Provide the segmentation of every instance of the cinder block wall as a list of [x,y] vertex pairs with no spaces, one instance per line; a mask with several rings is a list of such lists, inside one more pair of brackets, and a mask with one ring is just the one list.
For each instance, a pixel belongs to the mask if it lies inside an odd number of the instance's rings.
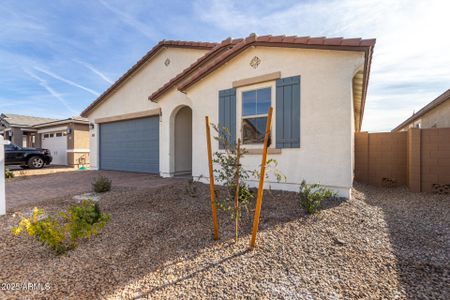
[[426,129],[412,128],[407,131],[397,132],[375,133],[360,132],[355,134],[355,180],[361,182],[379,186],[386,185],[407,185],[412,192],[427,192],[450,193],[450,128],[438,128]]
[[421,129],[421,149],[420,153],[421,157],[421,191],[428,192],[446,192],[450,193],[450,128],[440,128],[436,129]]
[[407,142],[407,136],[406,132],[390,133],[371,133],[363,132],[356,133],[355,142],[355,180],[379,186],[384,185],[405,185],[406,181],[407,151],[406,152]]

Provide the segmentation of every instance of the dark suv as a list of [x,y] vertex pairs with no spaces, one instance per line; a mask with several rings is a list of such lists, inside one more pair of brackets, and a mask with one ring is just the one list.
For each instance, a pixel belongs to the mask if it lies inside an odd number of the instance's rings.
[[28,168],[37,169],[42,168],[46,165],[50,164],[52,160],[49,150],[45,149],[31,148],[23,148],[13,144],[5,145],[5,165],[19,165],[24,168]]

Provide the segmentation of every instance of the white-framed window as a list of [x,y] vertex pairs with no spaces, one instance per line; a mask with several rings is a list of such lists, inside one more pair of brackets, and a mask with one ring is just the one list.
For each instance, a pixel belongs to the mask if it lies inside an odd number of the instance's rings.
[[263,87],[256,89],[243,91],[241,95],[241,124],[242,140],[243,144],[262,144],[264,141],[264,137],[266,129],[267,116],[269,108],[272,103],[272,87]]

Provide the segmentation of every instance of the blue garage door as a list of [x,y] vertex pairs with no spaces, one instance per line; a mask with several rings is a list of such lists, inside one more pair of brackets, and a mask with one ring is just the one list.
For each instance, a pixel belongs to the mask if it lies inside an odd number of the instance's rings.
[[159,116],[153,117],[138,119],[115,122],[100,125],[100,168],[104,170],[112,170],[138,172],[153,173],[159,173]]

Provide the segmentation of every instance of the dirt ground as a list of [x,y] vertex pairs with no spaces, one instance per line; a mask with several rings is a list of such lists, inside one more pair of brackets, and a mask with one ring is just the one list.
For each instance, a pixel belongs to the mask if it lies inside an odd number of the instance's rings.
[[[234,244],[233,224],[228,216],[220,214],[220,241],[213,241],[208,186],[199,184],[197,197],[189,197],[183,184],[177,183],[170,186],[151,188],[114,187],[112,191],[104,195],[100,203],[103,210],[111,215],[111,221],[99,235],[80,244],[78,248],[62,256],[56,256],[37,242],[25,236],[16,238],[10,234],[11,227],[20,220],[14,212],[0,218],[0,283],[48,283],[49,290],[37,291],[0,291],[0,298],[97,299],[237,299],[248,298],[271,299],[448,299],[450,292],[450,197],[426,194],[412,194],[402,188],[386,189],[356,185],[350,201],[328,201],[322,212],[315,216],[307,216],[300,207],[295,193],[277,192],[265,194],[257,250],[249,251],[248,246],[251,221],[244,224],[239,242]],[[57,201],[41,202],[41,206],[50,211],[62,209],[73,202],[70,196]],[[22,212],[32,211],[32,204],[20,208]]]

